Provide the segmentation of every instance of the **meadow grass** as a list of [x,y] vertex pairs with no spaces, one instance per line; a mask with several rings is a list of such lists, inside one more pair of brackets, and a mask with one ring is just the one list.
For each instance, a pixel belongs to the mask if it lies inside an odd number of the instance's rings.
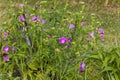
[[[20,79],[27,80],[27,79],[34,80],[74,80],[80,80],[78,79],[85,80],[114,80],[114,79],[118,80],[120,79],[119,72],[119,68],[120,64],[119,60],[120,54],[120,40],[119,42],[120,36],[119,29],[120,21],[120,11],[119,2],[116,3],[116,1],[110,2],[108,7],[105,7],[103,3],[102,4],[102,0],[98,2],[92,0],[90,1],[85,1],[84,3],[80,1],[68,0],[52,0],[47,2],[43,2],[41,7],[40,2],[42,1],[39,1],[35,0],[33,3],[33,0],[29,0],[27,5],[26,12],[31,12],[31,17],[35,14],[40,15],[40,17],[43,16],[43,19],[47,19],[49,24],[42,25],[44,24],[35,23],[30,20],[26,23],[21,23],[19,22],[17,16],[22,15],[22,11],[18,8],[20,3],[24,3],[24,1],[14,0],[9,4],[7,0],[0,0],[0,10],[1,8],[0,15],[1,18],[0,23],[1,31],[0,33],[5,32],[1,29],[3,28],[6,30],[10,28],[12,31],[9,32],[9,34],[14,37],[9,37],[6,43],[1,37],[0,46],[1,50],[0,55],[4,56],[3,51],[2,51],[5,45],[9,44],[9,45],[17,47],[18,52],[15,52],[15,55],[10,52],[10,56],[8,56],[12,59],[10,60],[9,64],[3,62],[2,58],[0,59],[2,63],[0,65],[1,69],[0,70],[1,71],[5,73],[3,74],[0,71],[0,76],[4,76],[0,79],[5,79],[9,78],[12,80],[15,78],[18,80],[22,80]],[[102,28],[105,34],[104,40],[97,40],[98,36],[97,38],[89,39],[87,34],[91,32],[93,30],[97,30],[98,27]],[[69,36],[73,38],[73,42],[68,42],[71,46],[70,50],[66,49],[66,46],[59,44],[58,45],[58,40],[63,39],[63,33],[64,35],[64,39]],[[81,61],[85,61],[86,65],[87,65],[83,74],[77,74],[77,70],[79,66],[80,62],[83,62]],[[79,27],[78,28],[74,30],[70,30],[67,28],[65,28],[71,21],[74,26],[74,24]],[[22,37],[18,34],[21,34],[22,32],[15,30],[18,30],[21,26],[29,28],[27,32],[23,31]],[[80,27],[80,23],[78,23],[85,20],[87,27],[84,29]],[[65,24],[64,24],[67,18],[69,22]],[[15,43],[13,44],[9,41],[14,40]],[[53,10],[53,13],[48,13]],[[28,41],[31,39],[32,43]],[[6,73],[6,68],[8,71],[8,73]],[[19,76],[23,76],[21,77],[19,79]],[[31,23],[29,23],[29,21],[31,21]],[[16,73],[17,73],[17,77],[16,77]],[[29,38],[32,37],[33,39]],[[12,60],[13,63],[11,63]],[[91,28],[86,28],[89,27]]]
[[[116,45],[116,46],[120,45],[120,40],[119,42],[120,37],[119,34],[120,36],[119,30],[120,32],[119,24],[120,26],[120,5],[119,7],[120,2],[119,0],[117,1],[118,0],[109,1],[108,7],[105,7],[104,5],[104,1],[94,1],[90,0],[92,1],[86,1],[86,9],[85,13],[89,15],[89,14],[94,13],[96,14],[103,24],[102,27],[103,28],[107,31],[105,35],[106,35],[107,39],[108,42],[106,43],[112,45]],[[7,0],[0,0],[0,9],[1,9],[0,13],[1,21],[0,19],[0,24],[4,22],[5,21],[6,21],[7,14],[6,14],[9,8],[9,4]],[[70,8],[68,8],[74,12],[79,11],[81,10],[81,5],[79,5],[76,1],[72,0],[74,1],[71,0],[69,3]],[[28,4],[33,5],[31,6],[36,5],[34,4],[38,1],[36,0],[37,1],[33,0],[35,1],[30,0],[29,2],[28,0]],[[22,3],[22,1],[18,0],[14,0],[16,1],[13,1],[15,5],[17,5],[18,7],[19,3]],[[61,0],[60,6],[66,2],[64,1],[62,2]],[[50,9],[50,5],[49,7],[46,7]],[[9,22],[9,19],[8,20]]]

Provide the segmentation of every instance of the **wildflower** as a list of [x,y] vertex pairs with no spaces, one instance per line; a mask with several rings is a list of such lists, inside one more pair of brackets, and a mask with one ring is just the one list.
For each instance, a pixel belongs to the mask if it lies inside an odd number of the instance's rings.
[[67,48],[70,48],[70,45],[67,45]]
[[70,24],[70,28],[72,29],[76,27],[75,26],[74,24]]
[[48,21],[42,19],[41,22],[43,24],[44,24]]
[[24,4],[21,4],[19,5],[21,9],[22,8],[24,7]]
[[25,20],[25,18],[21,15],[19,18],[21,22],[24,22]]
[[33,16],[32,20],[35,21],[38,19],[37,16]]
[[31,14],[25,14],[25,16],[27,19],[30,15]]
[[5,62],[9,61],[8,55],[7,55],[3,56],[4,63]]
[[4,38],[7,38],[8,36],[7,32],[4,32]]
[[100,34],[100,38],[103,39],[104,39],[104,31],[100,28],[99,27],[98,31]]
[[104,39],[104,34],[101,34],[100,37],[102,39]]
[[7,53],[9,50],[9,46],[5,46],[3,49],[4,53]]
[[38,18],[38,22],[39,21],[43,24],[45,24],[47,21],[41,18]]
[[85,63],[83,61],[80,65],[80,69],[77,71],[80,73],[84,71],[85,67]]
[[86,26],[84,25],[87,23],[83,22],[81,24],[82,26]]
[[59,43],[61,44],[65,44],[67,41],[67,39],[63,37],[59,38]]
[[104,31],[100,28],[99,27],[98,31],[100,34],[104,34]]
[[91,32],[90,35],[91,38],[95,37],[94,36],[94,32]]
[[69,42],[73,39],[71,37],[66,40]]
[[83,61],[80,65],[80,67],[84,69],[85,67],[85,63]]

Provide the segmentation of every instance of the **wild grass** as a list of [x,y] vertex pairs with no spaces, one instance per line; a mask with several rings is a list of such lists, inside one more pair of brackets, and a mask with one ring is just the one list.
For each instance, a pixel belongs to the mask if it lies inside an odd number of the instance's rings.
[[[0,38],[0,62],[1,60],[0,67],[0,79],[21,80],[50,80],[88,80],[115,80],[113,79],[119,80],[120,78],[120,41],[119,42],[120,36],[119,29],[120,21],[120,12],[119,1],[115,0],[112,2],[110,1],[107,7],[104,6],[104,2],[101,0],[97,1],[89,0],[91,1],[84,0],[84,2],[72,0],[58,0],[44,1],[32,0],[24,1],[16,0],[10,1],[4,0],[0,0],[0,18],[1,16],[0,25],[0,29],[1,33]],[[13,45],[17,50],[17,52],[9,51],[8,54],[10,58],[10,62],[4,62],[2,57],[4,56],[3,48],[8,44],[12,49]],[[42,17],[43,19],[47,20],[47,24],[42,24],[38,22],[32,22],[31,19],[34,15],[38,15],[38,17]],[[74,39],[70,42],[66,42],[68,44],[64,45],[59,44],[59,40],[62,36],[67,37],[71,37]],[[25,15],[25,13],[31,13],[30,20],[29,18],[23,23],[19,21],[19,15]],[[83,60],[86,64],[84,72],[79,74],[77,71],[79,69],[79,65]],[[101,40],[97,31],[99,27],[103,29],[105,37]],[[3,32],[6,31],[9,33],[8,39],[6,40],[3,39]],[[24,3],[25,7],[25,12],[19,8],[19,3]],[[72,30],[68,28],[70,23],[75,24],[76,28]],[[95,38],[90,38],[89,35],[91,31],[95,31]],[[87,22],[85,28],[81,27],[81,22],[83,21]],[[69,44],[71,45],[70,49],[65,48]],[[20,31],[22,26],[26,30]]]

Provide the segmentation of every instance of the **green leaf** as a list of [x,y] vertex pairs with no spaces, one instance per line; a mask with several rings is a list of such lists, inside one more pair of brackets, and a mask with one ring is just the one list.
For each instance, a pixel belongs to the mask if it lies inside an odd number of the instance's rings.
[[107,71],[113,71],[115,69],[113,67],[107,66],[101,71],[101,73]]
[[100,59],[98,55],[93,55],[88,57],[91,58],[98,59],[99,60]]
[[102,66],[104,67],[108,65],[108,61],[112,58],[109,56],[105,58],[103,62],[103,65]]
[[119,78],[117,74],[118,73],[114,73],[115,80],[119,80]]

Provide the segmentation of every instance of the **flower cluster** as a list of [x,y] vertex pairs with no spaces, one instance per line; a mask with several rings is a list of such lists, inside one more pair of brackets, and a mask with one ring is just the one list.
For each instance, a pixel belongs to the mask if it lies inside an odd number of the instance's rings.
[[[27,23],[26,21],[28,21],[26,20],[30,18],[30,21],[34,22],[32,23],[40,22],[41,25],[43,25],[47,23],[47,20],[46,20],[42,18],[38,17],[38,15],[35,15],[31,16],[31,15],[27,13],[25,14],[19,15],[19,21],[22,23],[26,22]],[[16,52],[16,48],[14,47],[10,47],[10,45],[7,45],[3,47],[3,54],[4,52],[3,60],[4,62],[8,62],[9,60],[9,54],[11,51],[12,49],[12,52]],[[71,47],[70,43],[73,39],[73,37],[66,37],[68,38],[64,37],[60,37],[58,43],[59,44],[64,46],[64,44],[66,48],[70,48]],[[83,62],[80,64],[80,67],[78,71],[80,73],[84,72],[86,64]],[[77,25],[75,24],[66,22],[66,24],[70,25],[69,26],[69,29],[71,29],[71,31],[75,29]],[[103,39],[104,37],[104,32],[100,27],[98,30],[99,35],[100,33],[100,38]],[[90,31],[92,32],[88,34],[89,37],[93,39],[95,35],[95,32],[94,31]],[[7,38],[8,37],[8,33],[6,32],[4,32],[4,38]],[[86,22],[82,21],[84,22],[80,22],[82,23],[80,24],[82,27],[86,25]],[[20,4],[20,8],[23,8],[24,6],[24,4]],[[50,39],[53,37],[49,36],[49,40]],[[27,37],[28,42],[27,40],[28,44],[29,44],[29,40]],[[59,49],[56,49],[57,52]],[[24,26],[23,29],[25,28]],[[93,51],[93,48],[92,49]]]
[[84,71],[85,67],[85,63],[83,61],[80,65],[80,67],[78,71],[80,73],[82,73]]
[[[41,18],[36,17],[38,16],[33,16],[31,20],[34,21],[38,21],[42,24],[45,24],[47,21]],[[24,16],[22,15],[20,15],[19,18],[20,22],[24,22],[25,20]],[[25,16],[27,19],[30,15],[31,14],[25,14]]]
[[[59,43],[62,44],[66,44],[68,42],[72,41],[72,38],[70,37],[68,38],[63,37],[59,38]],[[69,45],[68,43],[67,48],[70,48],[70,44]]]
[[[102,28],[99,28],[98,31],[99,35],[100,33],[100,38],[103,39],[104,39],[104,32]],[[93,31],[88,35],[92,38],[94,37],[94,31]]]
[[[10,61],[9,60],[9,59],[8,55],[10,51],[10,46],[7,45],[3,47],[3,58],[4,62]],[[8,37],[8,33],[6,32],[2,33],[4,34],[4,38],[7,39]],[[12,52],[16,52],[17,51],[15,47],[12,47]]]
[[99,27],[98,31],[100,34],[100,38],[103,39],[104,39],[104,32],[101,27],[100,29]]
[[4,62],[10,61],[9,60],[8,55],[10,47],[9,49],[9,46],[5,46],[3,49],[3,53],[5,54],[3,57]]

